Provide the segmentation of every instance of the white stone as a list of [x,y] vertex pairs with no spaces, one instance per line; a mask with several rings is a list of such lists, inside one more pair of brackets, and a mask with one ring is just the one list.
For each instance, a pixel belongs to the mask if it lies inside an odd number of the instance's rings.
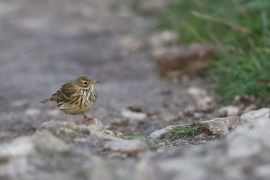
[[238,117],[227,117],[225,118],[217,118],[210,120],[206,121],[202,121],[201,123],[202,125],[206,125],[206,127],[212,134],[220,136],[227,136],[225,135],[229,134],[230,130],[236,128],[240,123],[240,121]]
[[223,107],[218,110],[219,115],[226,116],[236,116],[240,114],[241,110],[241,108],[237,106],[225,106],[227,107]]
[[260,121],[258,120],[264,119],[270,121],[270,109],[268,108],[262,108],[262,109],[251,111],[246,113],[241,116],[241,123],[251,123],[255,121]]
[[256,142],[256,139],[246,138],[248,137],[243,136],[239,136],[239,137],[234,139],[229,142],[228,156],[232,158],[246,158],[250,156],[254,155],[260,152],[261,151],[261,147],[260,143]]
[[147,114],[140,112],[135,112],[127,110],[123,110],[121,113],[122,116],[129,119],[139,120],[143,120],[147,118]]
[[75,122],[59,121],[49,121],[45,122],[40,126],[38,130],[47,130],[51,132],[58,137],[65,140],[70,140],[76,138],[87,137],[91,135],[93,135],[99,138],[104,139],[114,139],[115,136],[113,132],[104,128],[101,124],[98,119],[94,119],[96,123],[92,124],[76,124]]
[[9,143],[7,143],[0,145],[0,158],[9,158],[25,156],[35,151],[33,143],[29,137],[21,137],[19,138],[18,138]]
[[196,87],[190,87],[187,91],[191,96],[195,97],[206,96],[207,94],[208,93],[204,90]]
[[270,130],[269,109],[265,109],[255,110],[257,111],[252,111],[241,116],[241,122],[244,123],[243,126],[241,126],[234,131],[227,137],[227,141],[229,142],[228,155],[233,158],[246,158],[264,151],[270,148],[270,133],[269,128]]
[[215,99],[213,97],[209,96],[207,92],[205,90],[195,87],[190,87],[187,92],[192,96],[195,101],[196,105],[198,110],[205,111],[210,111],[216,108],[217,105]]
[[270,177],[270,164],[265,164],[267,165],[262,165],[258,167],[256,167],[255,172],[259,177],[267,179]]
[[157,48],[169,45],[176,44],[178,41],[178,36],[175,32],[169,31],[164,31],[162,32],[153,34],[149,39],[149,45],[153,48]]
[[[170,158],[163,162],[158,164],[158,167],[159,171],[173,174],[177,174],[173,180],[183,179],[188,180],[198,180],[207,179],[205,169],[199,167],[197,163],[196,159],[189,158],[189,159],[174,157],[176,158]],[[192,173],[191,171],[192,169]]]
[[229,132],[229,129],[227,125],[224,121],[220,121],[210,120],[212,121],[208,121],[207,124],[206,122],[208,130],[214,135],[222,136],[226,136]]
[[46,150],[47,151],[64,152],[69,150],[69,148],[67,144],[66,144],[61,140],[52,134],[48,131],[46,130],[42,130],[44,131],[37,131],[31,138],[35,146],[38,150],[42,150],[42,151]]

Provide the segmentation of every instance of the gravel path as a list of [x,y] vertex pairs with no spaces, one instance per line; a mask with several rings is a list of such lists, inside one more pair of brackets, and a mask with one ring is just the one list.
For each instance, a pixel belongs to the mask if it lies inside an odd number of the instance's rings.
[[[48,96],[60,87],[62,83],[82,74],[89,76],[102,82],[97,87],[99,96],[97,104],[92,114],[102,120],[104,124],[109,124],[115,120],[121,118],[120,111],[130,106],[140,107],[145,112],[155,112],[159,117],[149,123],[140,130],[146,133],[164,126],[166,116],[177,114],[184,103],[189,101],[185,90],[191,83],[174,84],[160,79],[156,71],[154,62],[145,50],[129,53],[125,47],[120,47],[123,40],[131,37],[135,40],[148,39],[145,30],[153,25],[152,20],[136,15],[127,9],[127,4],[114,0],[98,0],[94,1],[80,0],[19,0],[1,0],[0,5],[0,98],[0,140],[4,141],[21,135],[30,134],[43,122],[49,120],[45,113],[56,106],[38,104],[38,101]],[[64,119],[64,115],[60,113],[52,117],[56,119]],[[82,118],[73,116],[68,119],[77,120]]]

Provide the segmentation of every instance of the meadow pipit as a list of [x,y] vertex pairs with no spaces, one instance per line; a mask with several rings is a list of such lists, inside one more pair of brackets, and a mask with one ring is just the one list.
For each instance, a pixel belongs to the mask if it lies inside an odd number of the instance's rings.
[[43,103],[48,101],[52,101],[56,102],[59,109],[63,111],[65,114],[78,115],[82,114],[84,116],[84,120],[89,123],[94,119],[92,117],[88,117],[84,114],[92,109],[95,103],[97,98],[97,94],[95,89],[94,86],[97,81],[94,81],[89,78],[85,76],[81,76],[64,84],[62,86],[59,90],[48,99],[41,101]]

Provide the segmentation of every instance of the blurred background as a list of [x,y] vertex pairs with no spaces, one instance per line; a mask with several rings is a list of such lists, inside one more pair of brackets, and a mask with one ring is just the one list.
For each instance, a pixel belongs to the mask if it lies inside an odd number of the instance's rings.
[[[178,86],[160,81],[159,74],[143,40],[148,38],[147,31],[153,28],[155,18],[137,14],[134,10],[138,2],[133,1],[95,0],[81,0],[77,1],[69,0],[1,0],[0,5],[0,52],[0,77],[1,81],[0,92],[1,99],[0,118],[1,128],[0,139],[4,141],[23,134],[30,134],[44,121],[51,119],[64,119],[64,114],[56,110],[56,105],[43,105],[38,102],[54,93],[63,83],[83,74],[101,82],[97,85],[98,99],[96,107],[91,114],[99,118],[106,124],[122,117],[120,112],[130,106],[138,106],[146,112],[156,113],[164,111],[165,116],[172,112],[178,112],[178,107],[173,107],[179,97],[165,97],[166,92],[174,91],[180,96],[183,92]],[[152,13],[151,7],[159,9],[165,7],[165,2],[152,1],[144,6],[151,8],[147,11]],[[82,117],[72,116],[67,119],[78,120]],[[163,106],[163,101],[169,98],[168,103],[167,107]],[[167,86],[176,86],[170,88]]]
[[[178,1],[150,0],[144,1],[98,0],[46,0],[1,0],[0,5],[0,77],[1,81],[0,92],[0,104],[1,130],[0,137],[4,141],[22,134],[30,134],[44,121],[51,119],[64,119],[64,115],[56,109],[54,104],[42,105],[37,102],[53,94],[63,83],[83,74],[101,82],[96,86],[99,97],[95,108],[90,114],[97,117],[108,125],[122,118],[126,110],[134,109],[155,116],[154,121],[149,121],[141,127],[132,129],[146,134],[167,124],[192,121],[215,114],[220,104],[237,104],[240,98],[245,99],[245,107],[253,104],[253,108],[269,104],[269,46],[268,1],[255,1],[243,0],[220,2],[222,1]],[[203,103],[194,102],[192,87],[205,88],[209,91],[200,99]],[[74,120],[81,120],[80,116],[68,117]],[[210,101],[207,94],[211,94]],[[243,102],[240,102],[242,111]]]
[[[167,179],[251,179],[270,179],[269,155],[269,108],[257,110],[262,107],[268,107],[270,102],[270,43],[270,0],[102,0],[0,0],[0,179],[61,179],[95,179],[99,180],[124,179],[160,180]],[[63,112],[59,111],[54,103],[43,104],[38,103],[57,91],[64,83],[80,75],[85,75],[100,82],[97,86],[98,99],[94,109],[87,114],[99,119],[105,125],[100,127],[77,124],[69,124],[65,121],[78,122],[82,120],[82,116],[65,116]]]

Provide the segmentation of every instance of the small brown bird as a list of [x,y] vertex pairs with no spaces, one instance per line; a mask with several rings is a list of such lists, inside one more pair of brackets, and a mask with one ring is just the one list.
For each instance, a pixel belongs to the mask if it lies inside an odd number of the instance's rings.
[[44,103],[48,101],[52,101],[56,102],[59,109],[63,111],[65,114],[78,115],[82,114],[84,116],[84,120],[88,122],[93,120],[93,118],[92,117],[88,117],[84,114],[89,111],[90,111],[95,104],[97,98],[97,94],[95,89],[94,86],[97,81],[94,81],[89,78],[85,76],[81,76],[77,78],[66,83],[54,94],[48,99],[46,99],[40,102]]

